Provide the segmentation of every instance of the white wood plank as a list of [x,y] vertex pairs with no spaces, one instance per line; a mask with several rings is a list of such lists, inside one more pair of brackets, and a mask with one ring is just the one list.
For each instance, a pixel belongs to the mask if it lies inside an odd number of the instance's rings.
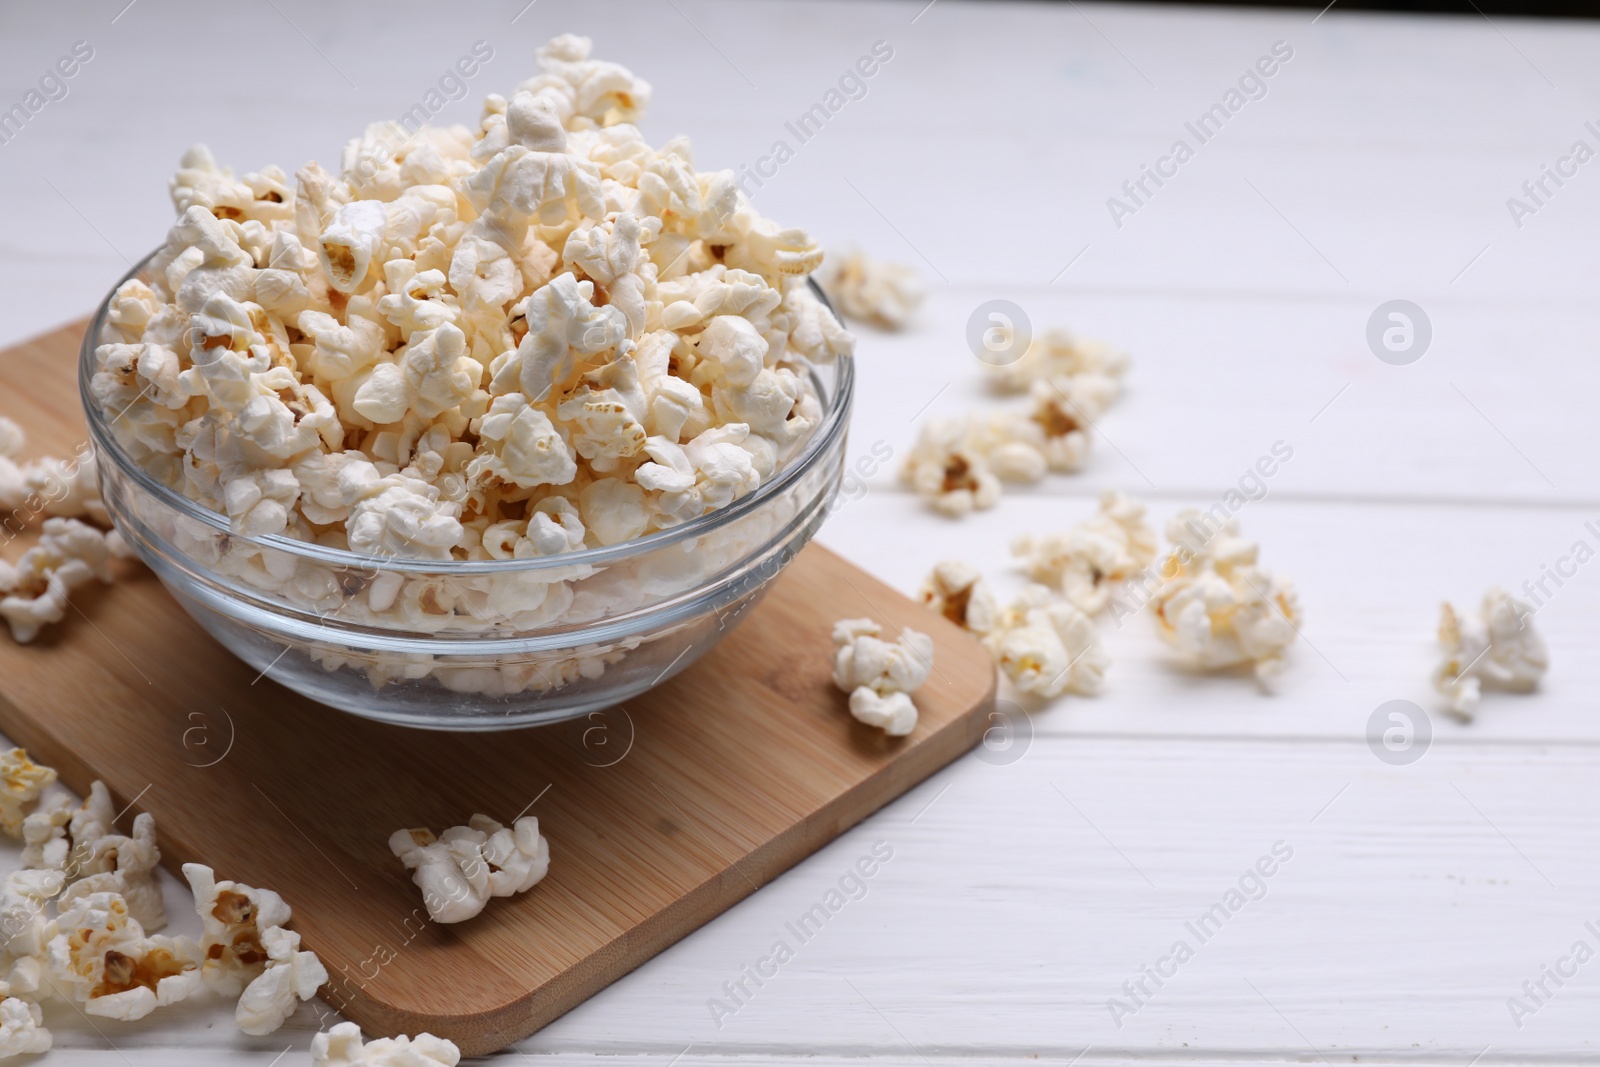
[[[1330,1058],[1403,1051],[1406,1058],[1465,1063],[1489,1044],[1500,1058],[1589,1056],[1596,985],[1580,976],[1517,1031],[1504,1002],[1580,937],[1594,915],[1594,866],[1582,850],[1595,786],[1593,750],[1439,747],[1412,768],[1385,767],[1359,742],[1158,742],[1118,739],[1042,738],[1014,765],[996,767],[969,757],[710,926],[524,1044],[537,1052],[593,1047],[622,1053],[656,1047],[662,1033],[734,1054],[790,1043],[827,1056],[874,1048],[912,1060],[907,1040],[927,1055],[1074,1056],[1090,1043],[1106,1059],[1184,1059],[1186,1047],[1215,1058],[1315,1058],[1284,1018]],[[789,933],[786,927],[879,839],[896,850],[861,900],[848,904],[718,1031],[705,1002]],[[1280,839],[1295,853],[1267,883],[1267,897],[1244,908],[1206,945],[1185,929]],[[1188,938],[1196,957],[1119,1030],[1106,1001],[1177,940]]]

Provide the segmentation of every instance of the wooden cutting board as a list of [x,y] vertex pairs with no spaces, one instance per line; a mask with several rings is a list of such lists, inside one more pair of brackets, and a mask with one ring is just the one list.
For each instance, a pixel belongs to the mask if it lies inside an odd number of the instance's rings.
[[[775,581],[768,595],[721,644],[694,666],[651,693],[570,723],[498,734],[447,734],[388,726],[327,709],[261,678],[189,619],[148,571],[129,563],[124,580],[80,592],[66,621],[26,647],[0,632],[0,729],[84,793],[94,777],[105,781],[120,804],[155,814],[165,864],[204,861],[225,877],[278,890],[294,908],[294,924],[333,974],[323,1000],[377,1036],[426,1031],[455,1040],[469,1056],[496,1050],[538,1029],[723,911],[977,743],[996,692],[991,661],[976,640],[820,546],[812,545]],[[477,919],[450,927],[429,922],[417,889],[385,844],[392,830],[416,825],[442,829],[481,811],[507,823],[524,811],[536,814],[551,845],[551,873],[528,894],[493,901]],[[833,621],[863,615],[929,632],[936,643],[935,673],[916,695],[922,718],[912,736],[894,740],[855,722],[830,678]],[[84,436],[74,377],[81,323],[0,353],[0,392],[31,436],[26,455],[67,454]],[[13,560],[32,538],[26,534],[0,547]]]

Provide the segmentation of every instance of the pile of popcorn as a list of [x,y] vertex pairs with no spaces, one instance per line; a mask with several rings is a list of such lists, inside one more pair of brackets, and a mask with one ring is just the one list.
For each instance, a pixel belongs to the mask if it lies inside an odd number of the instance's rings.
[[80,804],[56,785],[56,771],[32,762],[22,748],[0,752],[0,830],[24,842],[23,868],[7,876],[0,889],[0,1057],[46,1051],[52,1044],[41,1004],[62,999],[88,1017],[133,1020],[205,992],[236,999],[235,1018],[242,1032],[256,1036],[273,1032],[329,978],[315,954],[301,949],[299,934],[287,928],[291,908],[274,892],[219,879],[200,863],[183,866],[203,928],[200,939],[156,933],[168,922],[155,869],[160,859],[153,816],[143,812],[134,819],[132,836],[118,833],[110,794],[99,780]]
[[1158,538],[1144,520],[1145,506],[1111,490],[1102,496],[1098,513],[1061,534],[1017,538],[1012,547],[1030,581],[1013,604],[1002,609],[979,570],[957,559],[940,562],[928,576],[920,593],[924,605],[977,636],[1008,680],[1021,693],[1048,699],[1069,692],[1091,696],[1101,690],[1109,663],[1094,616],[1104,614],[1120,587],[1153,588],[1149,601],[1159,634],[1195,669],[1214,671],[1248,664],[1261,679],[1281,671],[1287,649],[1297,635],[1302,614],[1291,584],[1256,565],[1257,545],[1239,538],[1234,523],[1210,525],[1200,511],[1183,510],[1167,526],[1173,549],[1158,562]]
[[1549,656],[1544,641],[1532,626],[1533,608],[1495,586],[1486,593],[1477,618],[1457,613],[1449,603],[1443,603],[1437,637],[1443,654],[1432,678],[1435,689],[1444,697],[1449,710],[1464,719],[1471,719],[1485,686],[1519,693],[1535,690],[1549,666]]
[[407,130],[393,122],[375,124],[346,146],[337,176],[311,162],[291,177],[274,166],[236,178],[200,146],[186,153],[170,188],[179,219],[145,273],[115,292],[90,389],[122,449],[155,479],[227,517],[237,535],[278,535],[378,557],[477,560],[542,557],[619,543],[690,521],[753,492],[805,448],[823,414],[810,369],[851,351],[854,343],[805,284],[824,256],[802,230],[782,228],[754,211],[729,171],[697,172],[685,138],[652,148],[636,128],[652,94],[648,84],[617,64],[591,58],[589,39],[564,34],[537,50],[540,71],[508,96],[489,95],[478,125]]
[[1021,357],[1005,365],[990,365],[994,381],[1003,391],[1028,394],[1032,406],[1026,412],[1002,409],[926,421],[902,471],[902,480],[940,513],[955,517],[994,506],[1001,494],[1001,482],[1036,483],[1049,472],[1075,472],[1087,461],[1095,422],[1121,395],[1121,379],[1130,362],[1126,354],[1104,343],[1079,339],[1060,329],[1048,331],[1033,339]]

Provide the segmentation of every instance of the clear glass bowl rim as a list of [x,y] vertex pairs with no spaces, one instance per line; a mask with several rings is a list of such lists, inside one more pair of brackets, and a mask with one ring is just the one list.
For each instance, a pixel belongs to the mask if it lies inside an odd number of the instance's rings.
[[[117,281],[97,309],[86,330],[80,351],[78,368],[80,400],[98,459],[114,463],[119,471],[141,489],[184,516],[206,524],[239,541],[334,567],[428,574],[441,573],[489,576],[586,565],[611,564],[711,533],[760,508],[810,471],[831,449],[832,444],[847,431],[853,399],[855,369],[852,355],[840,355],[835,362],[837,376],[821,421],[804,450],[770,481],[733,503],[675,527],[626,542],[547,557],[501,560],[435,560],[369,555],[317,545],[281,535],[248,537],[232,533],[229,518],[202,505],[154,479],[119,447],[90,392],[90,381],[96,369],[95,355],[114,294],[131,279],[141,276],[161,249],[157,248],[138,262]],[[816,282],[808,277],[808,286],[830,315],[840,318]]]

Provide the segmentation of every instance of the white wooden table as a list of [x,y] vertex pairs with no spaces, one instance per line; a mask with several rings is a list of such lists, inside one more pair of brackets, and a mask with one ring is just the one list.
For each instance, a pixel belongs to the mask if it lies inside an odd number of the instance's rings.
[[[821,539],[910,592],[943,555],[982,562],[1007,589],[1009,537],[1076,522],[1106,486],[1143,496],[1157,516],[1218,499],[1277,440],[1294,454],[1240,517],[1271,565],[1296,579],[1309,615],[1302,644],[1273,696],[1238,678],[1194,679],[1171,669],[1146,620],[1105,628],[1115,663],[1106,696],[1064,701],[1033,716],[1031,744],[1010,764],[967,757],[722,917],[501,1058],[551,1063],[895,1062],[1565,1062],[1600,1058],[1600,963],[1590,962],[1517,1021],[1507,1003],[1581,941],[1600,951],[1596,805],[1600,800],[1600,562],[1581,567],[1538,614],[1555,666],[1540,695],[1488,698],[1470,727],[1435,715],[1432,748],[1413,766],[1387,766],[1367,746],[1368,716],[1390,698],[1426,702],[1438,601],[1472,605],[1491,581],[1519,590],[1581,540],[1600,548],[1596,358],[1600,162],[1588,162],[1517,223],[1506,203],[1583,140],[1600,150],[1600,28],[1530,21],[1040,4],[708,2],[315,5],[301,0],[209,6],[111,2],[0,7],[0,105],[7,106],[79,39],[95,56],[13,141],[0,146],[0,343],[18,340],[87,311],[129,261],[158,242],[171,219],[164,183],[184,146],[202,138],[237,169],[336,157],[342,141],[372,118],[400,114],[480,38],[496,55],[440,121],[471,120],[482,94],[524,78],[536,43],[561,30],[584,32],[656,85],[648,136],[692,135],[701,167],[753,165],[874,41],[890,42],[894,59],[755,195],[765,212],[921,267],[932,291],[915,329],[897,336],[862,331],[854,452],[907,451],[920,419],[994,403],[962,338],[969,314],[987,298],[1015,300],[1039,327],[1062,324],[1125,344],[1136,356],[1127,398],[1105,419],[1090,470],[1008,496],[996,510],[956,524],[928,514],[883,471],[827,525]],[[174,1010],[125,1028],[58,1025],[55,1063],[181,1065],[304,1063],[311,1012],[271,1039],[243,1039],[215,1004]],[[707,1003],[877,840],[895,853],[871,887],[719,1028]],[[1279,40],[1294,50],[1265,86],[1117,227],[1106,202],[1157,160]],[[1432,321],[1431,349],[1408,367],[1380,363],[1364,340],[1368,316],[1390,299],[1415,301]],[[1188,928],[1278,843],[1293,856],[1204,944]],[[1182,939],[1194,952],[1159,988],[1145,975]]]

